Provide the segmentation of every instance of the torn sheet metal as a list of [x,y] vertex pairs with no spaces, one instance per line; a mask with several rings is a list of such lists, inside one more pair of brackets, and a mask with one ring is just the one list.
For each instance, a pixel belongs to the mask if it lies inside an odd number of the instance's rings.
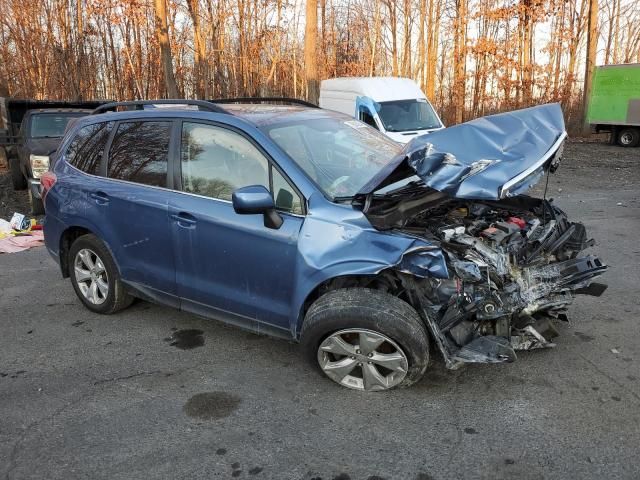
[[537,183],[546,171],[556,169],[562,153],[562,145],[566,135],[562,112],[559,104],[549,104],[480,118],[415,138],[377,175],[360,190],[359,195],[366,195],[403,178],[417,174],[427,186],[456,198],[494,200],[522,194]]
[[449,266],[450,278],[439,280],[430,278],[405,280],[407,290],[417,292],[423,318],[442,353],[448,368],[456,368],[463,363],[495,363],[510,362],[516,359],[515,350],[530,350],[554,347],[552,339],[558,335],[552,321],[566,319],[567,310],[577,294],[601,294],[607,286],[598,284],[593,288],[588,288],[593,280],[605,272],[607,268],[597,257],[590,255],[580,256],[581,252],[593,244],[587,237],[583,224],[568,221],[564,212],[545,200],[522,197],[518,199],[478,202],[458,199],[438,200],[429,208],[407,220],[402,229],[412,233],[422,231],[425,237],[439,242]]
[[514,350],[506,338],[489,335],[476,338],[458,350],[455,355],[454,359],[464,363],[509,363],[514,362],[517,358]]
[[[400,233],[384,232],[374,229],[361,211],[345,206],[328,205],[312,195],[309,200],[309,205],[314,214],[307,216],[300,232],[300,238],[304,238],[305,242],[299,242],[296,288],[294,294],[294,306],[290,320],[294,334],[299,322],[299,313],[308,294],[317,286],[326,280],[340,276],[359,275],[374,275],[386,269],[394,268],[418,277],[448,278],[449,274],[444,254],[438,245],[421,238]],[[343,216],[336,220],[337,207]]]

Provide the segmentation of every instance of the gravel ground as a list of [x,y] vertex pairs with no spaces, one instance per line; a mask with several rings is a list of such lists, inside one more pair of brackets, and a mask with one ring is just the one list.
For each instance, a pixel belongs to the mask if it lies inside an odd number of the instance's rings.
[[[640,150],[589,143],[569,143],[561,170],[549,180],[547,193],[575,219],[583,221],[598,243],[592,250],[612,267],[603,279],[611,286],[601,298],[580,297],[571,309],[571,325],[562,325],[555,349],[520,354],[517,363],[498,366],[478,365],[451,372],[436,361],[420,383],[409,389],[370,395],[342,389],[307,367],[294,344],[255,335],[174,310],[142,302],[112,317],[97,316],[84,309],[43,248],[0,257],[0,308],[3,332],[0,336],[0,473],[5,479],[246,478],[345,480],[402,479],[640,479],[640,367],[638,286],[640,282],[640,173]],[[24,203],[10,199],[1,212],[4,217]],[[3,182],[2,201],[8,198]]]

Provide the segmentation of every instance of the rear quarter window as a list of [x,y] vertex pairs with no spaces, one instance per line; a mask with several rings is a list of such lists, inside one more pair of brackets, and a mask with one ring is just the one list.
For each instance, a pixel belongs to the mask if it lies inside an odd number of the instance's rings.
[[101,162],[106,144],[108,140],[110,132],[113,127],[113,122],[104,122],[86,126],[80,129],[70,144],[65,154],[65,158],[67,162],[83,172],[94,175],[100,175]]
[[134,121],[132,122],[123,122],[119,124],[109,151],[107,176],[111,178],[129,181],[152,186],[167,187],[168,158],[171,129],[171,122],[163,121]]

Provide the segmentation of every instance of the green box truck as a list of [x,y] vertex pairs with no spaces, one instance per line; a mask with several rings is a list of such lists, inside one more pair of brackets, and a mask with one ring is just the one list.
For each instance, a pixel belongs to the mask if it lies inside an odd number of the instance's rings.
[[640,145],[640,63],[634,64],[608,65],[595,68],[591,94],[589,100],[587,120],[596,133],[603,132],[611,132],[611,142],[626,147],[632,147]]

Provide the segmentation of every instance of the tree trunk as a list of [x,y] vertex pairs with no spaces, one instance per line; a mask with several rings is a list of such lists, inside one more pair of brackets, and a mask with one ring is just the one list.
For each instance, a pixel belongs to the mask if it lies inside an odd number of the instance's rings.
[[522,12],[523,16],[522,21],[523,32],[521,49],[522,55],[522,100],[525,106],[529,106],[531,102],[533,77],[532,72],[532,61],[531,57],[533,44],[531,10],[532,10],[531,0],[524,0],[522,7]]
[[304,58],[305,66],[305,73],[307,88],[307,99],[313,103],[318,103],[319,91],[319,81],[317,73],[317,55],[316,51],[317,39],[317,0],[307,0],[306,5],[305,28]]
[[598,36],[598,0],[589,0],[587,43],[587,56],[585,66],[585,74],[583,94],[583,128],[585,133],[590,132],[590,126],[587,119],[589,97],[590,97],[594,69],[596,60]]
[[195,93],[197,98],[202,99],[207,98],[207,82],[206,75],[208,70],[206,66],[206,56],[205,45],[200,25],[199,14],[199,0],[188,0],[188,6],[193,25],[194,33],[194,67]]
[[425,32],[426,14],[427,16],[426,0],[420,0],[419,5],[419,22],[418,45],[418,62],[416,70],[416,76],[419,84],[423,91],[425,90],[424,80],[425,78],[425,61],[426,43]]
[[387,0],[386,2],[389,12],[391,33],[392,47],[392,75],[396,78],[399,74],[398,58],[397,37],[397,17],[396,0]]
[[454,94],[455,116],[455,123],[462,123],[464,119],[465,93],[465,75],[466,53],[466,4],[467,0],[456,0],[455,36],[454,51]]
[[157,40],[160,46],[161,60],[163,71],[166,91],[169,98],[178,98],[179,96],[173,69],[173,64],[171,51],[169,41],[165,0],[154,0],[155,10],[155,19]]
[[439,38],[441,6],[441,0],[430,0],[429,7],[429,21],[427,53],[426,93],[427,97],[432,101],[435,101],[435,82],[437,69]]

